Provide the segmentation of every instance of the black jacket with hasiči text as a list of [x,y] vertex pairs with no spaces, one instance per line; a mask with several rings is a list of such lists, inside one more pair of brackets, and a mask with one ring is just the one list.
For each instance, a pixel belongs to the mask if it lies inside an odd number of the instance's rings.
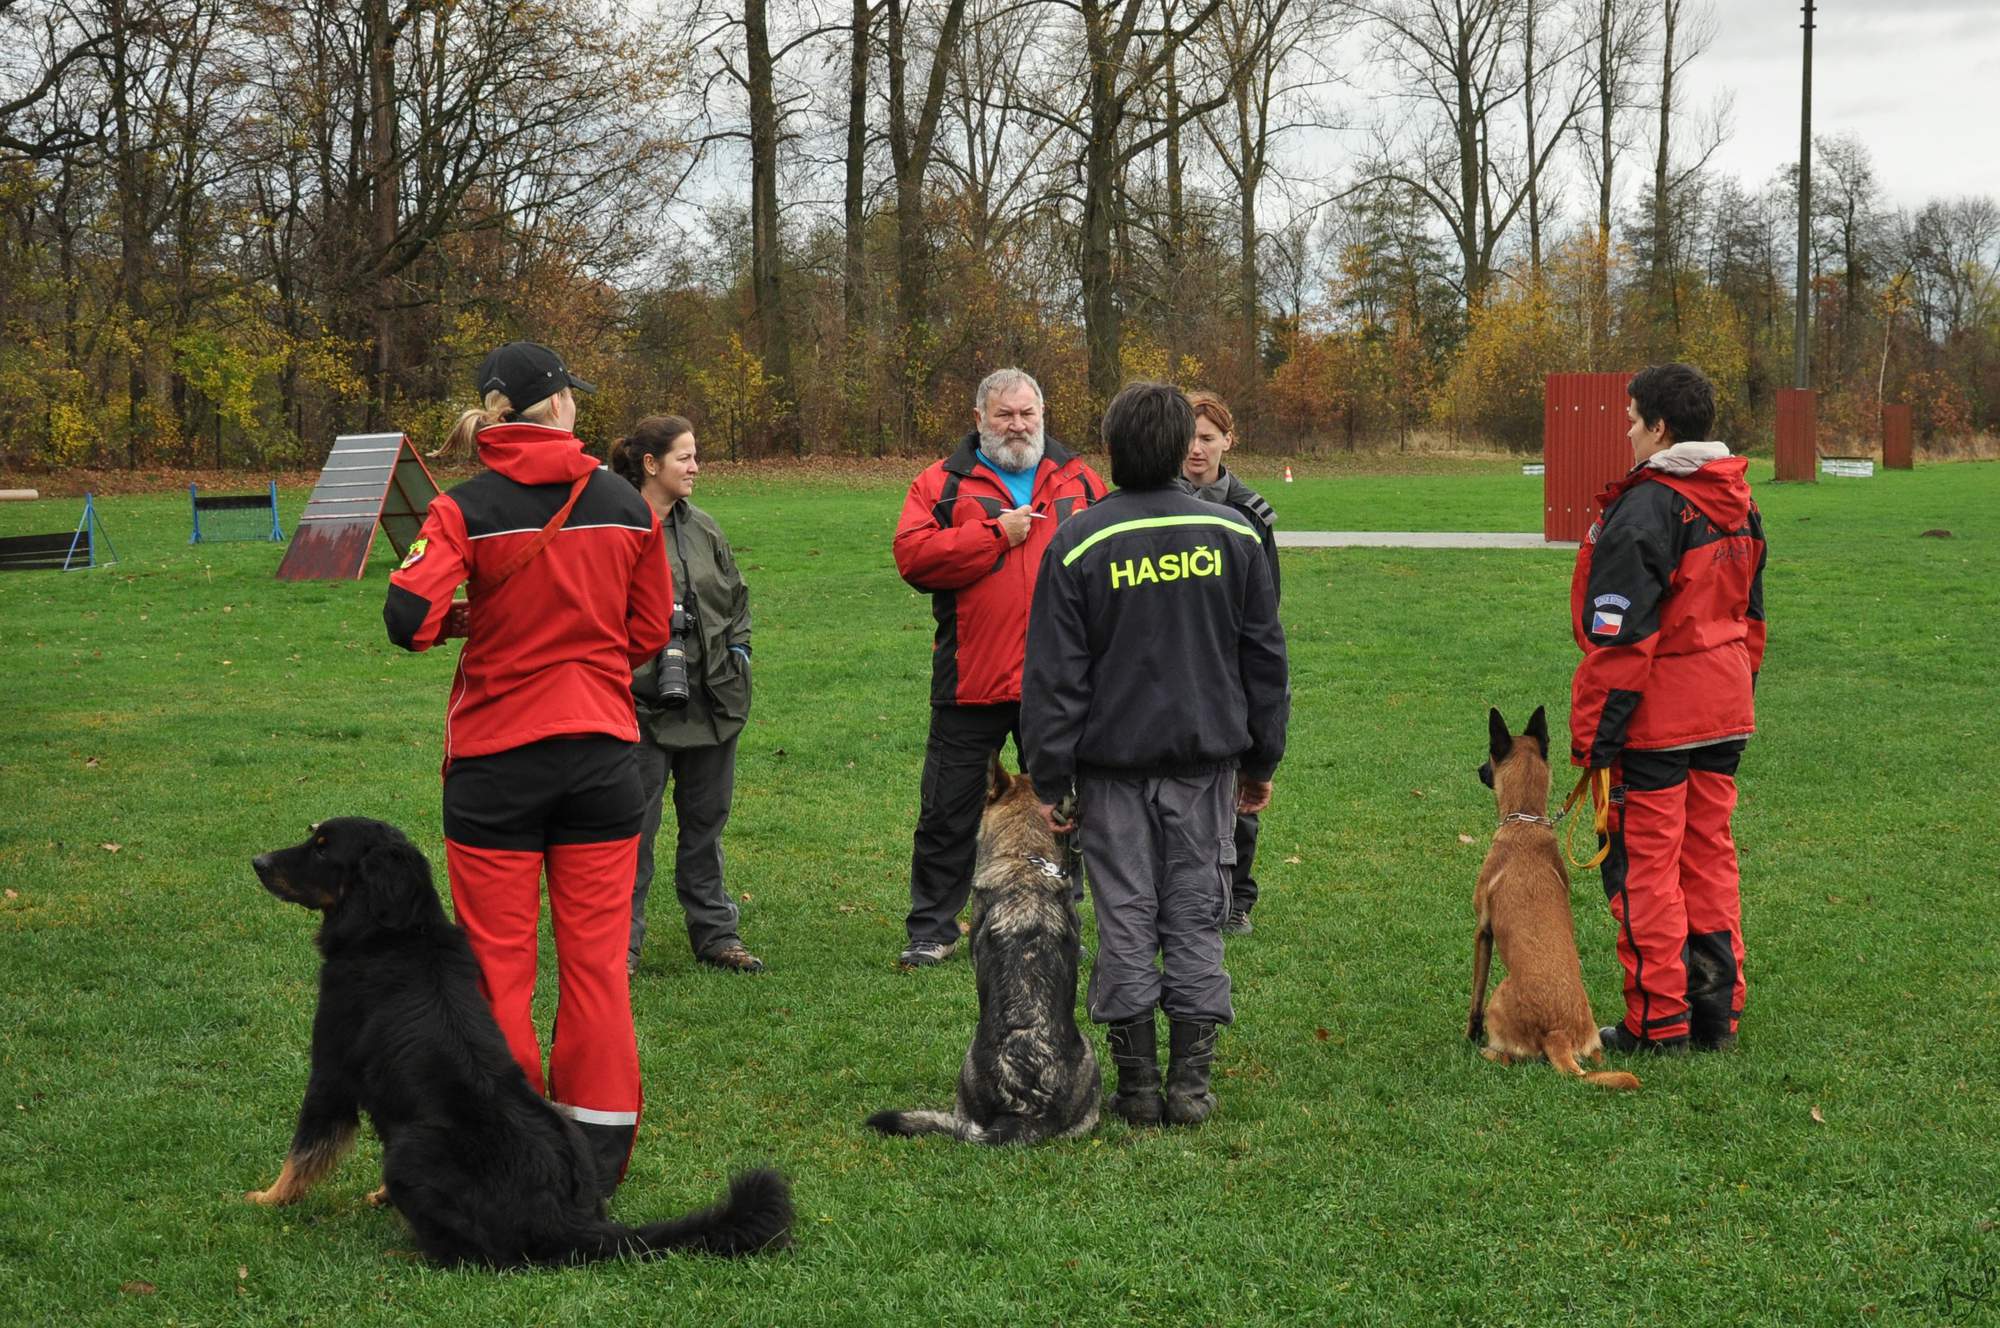
[[1057,802],[1078,772],[1122,778],[1192,776],[1237,766],[1251,780],[1268,780],[1283,754],[1290,699],[1285,640],[1258,530],[1232,509],[1196,499],[1177,486],[1155,490],[1120,490],[1061,525],[1045,554],[1030,610],[1020,729],[1026,766],[1042,799]]

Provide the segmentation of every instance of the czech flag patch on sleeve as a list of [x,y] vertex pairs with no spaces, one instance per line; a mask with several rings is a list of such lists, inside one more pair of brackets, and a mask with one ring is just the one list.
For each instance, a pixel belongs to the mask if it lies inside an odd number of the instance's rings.
[[1624,611],[1631,605],[1628,598],[1616,594],[1599,595],[1594,602],[1592,619],[1589,631],[1591,635],[1614,636],[1621,631]]

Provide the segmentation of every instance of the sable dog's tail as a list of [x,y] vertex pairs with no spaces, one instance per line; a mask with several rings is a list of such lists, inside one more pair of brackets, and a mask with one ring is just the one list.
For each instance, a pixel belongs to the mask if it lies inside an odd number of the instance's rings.
[[1585,1071],[1576,1060],[1571,1037],[1566,1031],[1554,1030],[1544,1036],[1544,1053],[1552,1066],[1560,1072],[1581,1078],[1590,1083],[1607,1088],[1630,1091],[1641,1088],[1641,1081],[1633,1074],[1623,1071]]
[[977,1124],[951,1112],[931,1110],[884,1110],[871,1115],[865,1124],[885,1135],[911,1137],[929,1134],[947,1134],[962,1142],[983,1143],[1005,1142]]
[[733,1177],[726,1197],[716,1205],[679,1217],[634,1228],[608,1221],[580,1238],[570,1256],[574,1261],[587,1262],[623,1256],[640,1257],[679,1250],[725,1257],[738,1257],[787,1247],[794,1214],[787,1180],[774,1169],[756,1169]]

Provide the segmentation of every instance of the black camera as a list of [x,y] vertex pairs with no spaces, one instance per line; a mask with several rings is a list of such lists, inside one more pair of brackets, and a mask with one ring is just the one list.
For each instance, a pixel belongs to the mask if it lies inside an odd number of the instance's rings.
[[655,667],[656,702],[664,708],[678,709],[687,705],[690,695],[687,667],[686,640],[695,625],[695,617],[681,605],[676,604],[670,622],[670,639],[657,656]]

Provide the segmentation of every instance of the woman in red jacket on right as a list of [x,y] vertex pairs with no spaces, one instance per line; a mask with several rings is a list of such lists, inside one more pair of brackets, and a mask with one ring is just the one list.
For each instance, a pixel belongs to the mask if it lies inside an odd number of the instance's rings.
[[1570,727],[1573,765],[1611,771],[1610,843],[1602,872],[1624,970],[1625,1018],[1599,1035],[1609,1050],[1678,1053],[1734,1047],[1745,994],[1738,863],[1731,827],[1738,761],[1754,726],[1754,685],[1766,645],[1762,577],[1766,554],[1763,527],[1745,476],[1747,461],[1707,438],[1715,417],[1712,387],[1699,370],[1674,364],[1643,369],[1627,386],[1634,469],[1599,496],[1601,514],[1580,549],[1572,584],[1571,627],[1584,654],[1573,677]]

